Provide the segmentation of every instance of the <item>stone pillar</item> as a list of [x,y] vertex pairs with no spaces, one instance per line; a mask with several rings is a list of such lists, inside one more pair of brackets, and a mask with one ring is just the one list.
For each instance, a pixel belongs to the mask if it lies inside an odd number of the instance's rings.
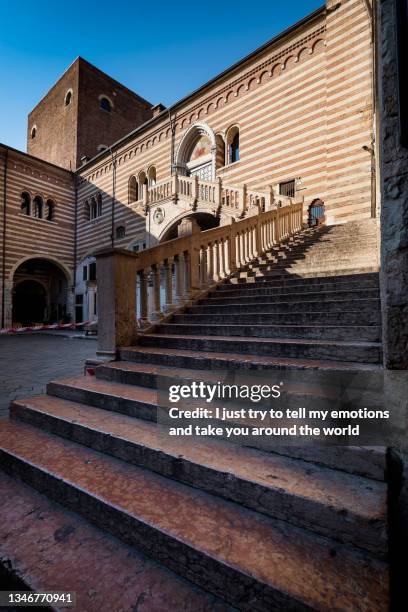
[[207,246],[206,248],[205,246],[201,248],[200,253],[200,285],[203,289],[207,287],[208,283],[208,271],[207,250]]
[[136,311],[136,290],[135,255],[127,251],[111,249],[97,253],[97,277],[99,302],[98,307],[98,343],[97,354],[103,356],[114,358],[118,347],[133,345],[137,338]]
[[408,369],[408,197],[408,148],[401,144],[399,124],[397,64],[396,21],[395,4],[393,0],[381,0],[378,5],[378,60],[379,64],[378,87],[378,106],[380,117],[380,131],[381,215],[381,284],[384,360],[385,367],[392,369]]
[[184,289],[185,283],[184,276],[185,272],[184,265],[184,254],[182,253],[177,256],[176,263],[176,298],[178,304],[184,304]]
[[164,266],[165,274],[165,305],[164,307],[167,312],[171,311],[174,307],[173,300],[173,278],[172,271],[173,257],[166,259]]
[[201,232],[200,228],[195,218],[191,217],[187,217],[182,220],[178,226],[178,237],[188,236]]
[[138,273],[140,285],[140,320],[142,325],[146,325],[149,319],[148,304],[149,303],[148,296],[148,275],[146,270],[142,270]]
[[152,266],[153,280],[153,310],[152,314],[151,319],[156,321],[160,319],[162,315],[161,306],[161,297],[160,293],[161,277],[161,268],[160,264],[156,264]]

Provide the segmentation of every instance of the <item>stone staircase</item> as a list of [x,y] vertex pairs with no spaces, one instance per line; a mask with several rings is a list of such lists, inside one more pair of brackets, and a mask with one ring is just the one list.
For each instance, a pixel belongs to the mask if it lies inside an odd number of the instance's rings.
[[40,590],[76,590],[80,610],[212,611],[225,610],[368,610],[388,610],[387,511],[386,451],[379,447],[279,447],[272,452],[212,439],[171,439],[157,421],[158,391],[172,381],[217,380],[217,370],[257,372],[279,370],[347,373],[357,371],[375,378],[381,368],[381,330],[375,226],[371,221],[300,232],[219,285],[209,295],[140,338],[137,346],[121,349],[119,359],[96,367],[95,376],[53,381],[47,386],[47,395],[16,401],[11,405],[11,419],[0,427],[0,485],[3,502],[0,508],[0,555],[4,574],[21,585]]

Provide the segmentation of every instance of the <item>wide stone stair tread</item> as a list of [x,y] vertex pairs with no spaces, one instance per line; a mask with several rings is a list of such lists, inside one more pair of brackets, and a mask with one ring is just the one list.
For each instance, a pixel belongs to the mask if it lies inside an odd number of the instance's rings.
[[[234,314],[237,309],[247,314],[263,312],[268,312],[285,315],[284,309],[286,308],[292,312],[301,310],[302,313],[311,312],[316,312],[322,309],[322,300],[288,301],[277,302],[266,298],[261,300],[255,300],[250,303],[244,302],[239,302],[235,299],[221,304],[214,304],[212,300],[200,300],[200,302],[187,307],[185,311],[186,314],[193,314],[201,312],[217,314],[218,313],[223,314],[227,312]],[[379,310],[380,302],[380,298],[358,298],[347,300],[328,300],[324,302],[326,308],[325,312],[335,312],[339,311],[344,312],[350,311],[357,312],[361,312],[364,306],[370,310]]]
[[382,366],[375,363],[364,363],[343,361],[277,357],[247,353],[235,353],[215,351],[202,351],[198,352],[194,350],[171,348],[170,353],[168,348],[157,346],[134,346],[130,347],[122,347],[119,352],[121,359],[143,361],[147,360],[158,363],[152,360],[159,359],[162,365],[176,365],[177,358],[188,360],[190,368],[203,369],[227,369],[231,368],[244,370],[249,369],[307,369],[339,372],[340,371],[351,372],[355,370],[366,371],[382,371]]
[[76,592],[76,609],[89,612],[109,612],[116,610],[147,609],[152,612],[167,612],[171,610],[182,610],[188,612],[232,612],[233,608],[107,533],[102,531],[74,513],[68,511],[35,490],[0,471],[0,559],[11,575],[22,581],[26,589],[36,592],[71,591]]
[[341,299],[347,296],[354,298],[360,297],[364,299],[368,297],[378,297],[379,292],[378,288],[368,289],[354,288],[356,289],[343,289],[333,290],[327,289],[319,291],[317,287],[310,291],[300,292],[296,292],[296,290],[289,287],[287,291],[283,291],[279,293],[275,292],[274,287],[259,287],[253,288],[249,285],[242,287],[238,284],[236,288],[229,289],[224,291],[215,291],[209,294],[209,299],[230,299],[235,296],[246,295],[250,297],[254,295],[273,295],[296,301],[301,296],[310,297],[311,295],[322,300],[327,296],[333,298],[337,295]]
[[332,610],[353,609],[386,610],[388,598],[387,564],[319,536],[187,486],[74,443],[66,441],[27,425],[14,422],[5,422],[0,432],[1,464],[4,469],[40,490],[46,490],[48,495],[130,543],[186,578],[241,607],[249,606],[254,610],[269,610],[279,606],[288,610],[301,609]]
[[98,450],[233,501],[268,515],[360,547],[381,555],[386,554],[386,504],[387,486],[383,483],[339,472],[299,460],[199,437],[176,439],[170,437],[166,427],[113,413],[87,405],[43,395],[14,401],[11,410],[12,417]]
[[[50,382],[47,386],[48,394],[59,398],[89,405],[152,422],[157,422],[157,406],[159,399],[158,388],[166,391],[171,382],[187,383],[201,380],[211,384],[220,380],[220,371],[199,370],[125,361],[105,363],[96,369],[96,377],[82,377],[63,379]],[[314,445],[290,446],[280,444],[272,449],[263,449],[287,456],[292,456],[345,472],[359,475],[377,480],[384,481],[386,466],[386,452],[384,447],[374,447],[338,446],[322,447]],[[375,385],[371,379],[374,375],[377,380],[377,370],[366,370],[361,372],[370,377],[370,383],[375,394]],[[316,405],[323,392],[319,384],[316,389],[312,388],[307,392],[316,396]],[[305,397],[303,390],[294,388],[294,393],[298,395],[294,399],[297,408],[300,400]],[[315,371],[315,376],[319,376],[319,372]]]
[[227,312],[196,312],[192,311],[182,314],[177,314],[173,316],[171,323],[181,324],[194,323],[198,324],[205,323],[226,323],[232,325],[240,324],[242,326],[246,324],[257,325],[272,324],[278,327],[281,325],[318,325],[321,327],[326,325],[340,325],[353,326],[360,325],[362,317],[364,319],[363,326],[381,325],[380,312],[374,311],[362,313],[360,310],[353,310],[326,312],[316,311],[294,312],[271,312],[253,311],[249,308],[246,312],[233,313]]
[[379,324],[364,325],[358,322],[347,324],[340,324],[336,325],[332,323],[317,324],[305,323],[292,324],[286,323],[274,324],[266,323],[262,324],[254,323],[239,324],[218,322],[180,322],[172,321],[168,323],[160,324],[155,331],[161,334],[199,335],[204,337],[213,336],[221,337],[226,336],[243,337],[250,338],[303,340],[308,339],[348,341],[380,342],[381,329]]
[[273,356],[286,356],[292,358],[302,358],[332,360],[347,360],[351,362],[379,362],[381,355],[381,343],[374,341],[333,340],[321,339],[273,337],[269,338],[256,337],[214,335],[209,336],[201,335],[190,335],[154,333],[139,336],[139,345],[144,346],[161,346],[169,349],[180,348],[194,349],[200,351],[217,351],[258,354]]
[[[337,346],[346,346],[377,347],[381,344],[377,342],[353,341],[333,341],[324,339],[320,340],[312,339],[272,338],[258,337],[256,339],[256,343],[267,344],[290,344],[292,343],[304,345],[313,345],[317,343],[330,346],[334,344]],[[173,340],[176,338],[180,340],[186,339],[209,340],[228,341],[235,342],[235,339],[228,336],[208,336],[202,335],[195,337],[196,336],[172,335],[152,333],[141,336],[141,338],[157,339],[159,340],[166,338]],[[243,342],[252,346],[255,342],[253,338],[244,338],[239,338],[239,342]]]

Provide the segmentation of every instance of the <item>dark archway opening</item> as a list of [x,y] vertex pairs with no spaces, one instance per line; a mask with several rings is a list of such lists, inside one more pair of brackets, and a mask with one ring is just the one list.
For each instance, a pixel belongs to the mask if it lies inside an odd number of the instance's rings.
[[12,317],[13,325],[29,325],[45,323],[69,322],[67,311],[68,281],[62,269],[52,262],[45,259],[35,258],[25,262],[16,269],[13,279],[14,283],[13,294]]
[[23,325],[27,325],[33,322],[43,322],[46,313],[47,299],[46,291],[43,286],[39,282],[32,280],[26,280],[20,282],[16,287],[14,292],[13,307],[13,321],[21,323]]
[[[220,222],[220,219],[208,213],[197,213],[193,215],[189,215],[190,218],[194,218],[197,222],[199,226],[201,231],[212,229],[219,226]],[[165,234],[161,240],[163,242],[174,239],[178,237],[178,227],[182,220],[179,220],[170,227]]]

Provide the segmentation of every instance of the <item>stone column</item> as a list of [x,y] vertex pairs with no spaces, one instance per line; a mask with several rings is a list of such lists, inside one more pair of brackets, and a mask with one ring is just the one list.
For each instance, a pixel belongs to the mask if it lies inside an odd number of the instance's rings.
[[171,257],[166,260],[164,264],[165,276],[165,304],[164,309],[168,312],[174,309],[173,298],[173,279],[172,270],[173,258]]
[[160,319],[162,315],[161,306],[160,283],[161,285],[161,268],[160,264],[152,265],[153,281],[153,310],[151,318],[152,320],[156,321]]
[[149,319],[148,312],[148,276],[146,270],[142,270],[138,273],[140,284],[140,320],[142,325],[147,324]]
[[184,304],[184,285],[185,287],[184,275],[185,271],[184,266],[184,254],[182,253],[177,255],[176,264],[176,299],[178,304]]

